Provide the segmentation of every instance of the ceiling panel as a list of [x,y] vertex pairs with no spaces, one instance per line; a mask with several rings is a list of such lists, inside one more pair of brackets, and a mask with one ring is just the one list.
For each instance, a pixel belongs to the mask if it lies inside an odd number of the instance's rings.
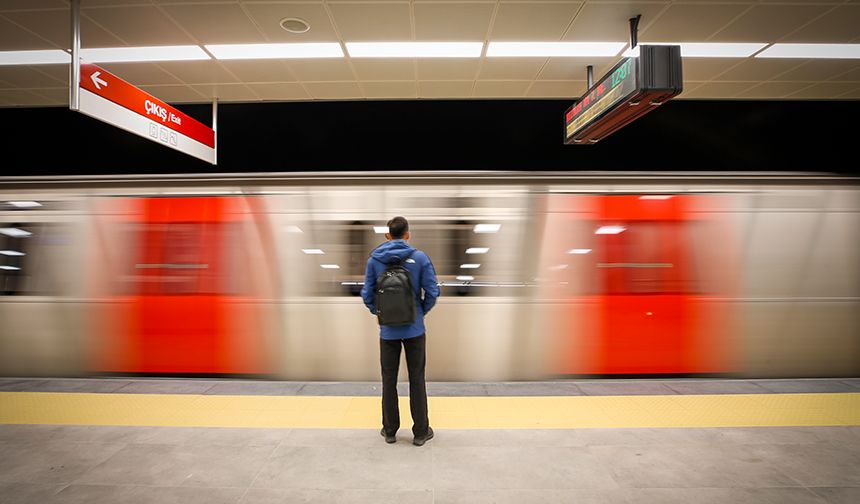
[[164,101],[170,103],[198,103],[207,100],[204,96],[187,86],[169,85],[163,86],[143,86],[142,89]]
[[831,6],[818,4],[820,5],[759,5],[744,14],[714,36],[712,41],[731,42],[774,42],[805,24],[815,17],[827,11]]
[[684,80],[701,81],[709,80],[739,63],[738,58],[688,58],[683,60],[682,69],[682,73]]
[[534,79],[546,60],[545,58],[487,58],[482,64],[479,76],[480,79],[504,80],[530,80]]
[[787,82],[765,82],[752,87],[747,90],[740,93],[735,97],[740,98],[755,98],[759,99],[782,98],[803,88],[809,86],[809,83]]
[[430,81],[419,81],[418,85],[419,89],[419,97],[426,98],[467,98],[471,96],[473,85],[473,81],[440,81],[436,82]]
[[68,66],[64,65],[50,65],[54,70],[61,69],[65,71],[66,78],[62,80],[58,79],[55,75],[47,74],[44,71],[47,66],[39,65],[41,66],[0,66],[0,80],[9,83],[12,87],[21,88],[31,88],[52,87],[68,85]]
[[237,78],[233,76],[226,70],[215,60],[207,61],[186,61],[160,62],[159,66],[166,71],[174,75],[186,84],[228,83],[239,82]]
[[415,75],[414,63],[413,59],[395,59],[391,60],[379,59],[359,59],[352,59],[352,64],[356,74],[360,80],[372,81],[377,80],[415,80]]
[[738,64],[719,76],[717,80],[734,81],[763,81],[771,79],[796,67],[800,64],[807,60],[784,59],[772,58],[753,58],[739,61]]
[[523,97],[531,83],[530,81],[477,81],[475,89],[474,96],[479,97],[496,97],[500,98],[515,97]]
[[367,98],[376,99],[396,98],[404,99],[417,97],[417,81],[400,82],[394,81],[388,81],[386,82],[362,82],[362,87]]
[[180,80],[162,69],[155,63],[106,63],[98,65],[124,80],[137,86],[146,85],[183,84]]
[[285,62],[277,60],[252,60],[248,61],[236,60],[220,61],[223,67],[234,75],[243,82],[291,82],[296,80]]
[[[321,3],[308,4],[296,3],[268,3],[258,4],[245,2],[245,7],[253,19],[257,23],[268,39],[274,42],[300,42],[337,41],[338,39],[327,12]],[[300,34],[289,33],[280,26],[280,21],[288,17],[295,17],[306,21],[311,28],[308,32]]]
[[55,105],[64,105],[68,106],[69,102],[69,91],[68,87],[59,87],[55,88],[48,88],[38,89],[31,91],[35,94],[45,98]]
[[314,99],[331,99],[335,100],[350,99],[359,99],[363,97],[361,90],[356,82],[320,82],[318,83],[306,83],[304,86]]
[[860,85],[852,90],[839,96],[840,99],[860,99]]
[[200,5],[192,4],[190,5],[166,5],[162,8],[198,41],[203,44],[236,43],[263,43],[267,41],[238,4],[214,4]]
[[689,91],[685,91],[679,98],[723,98],[732,97],[756,84],[749,82],[711,82],[696,86]]
[[65,0],[2,0],[0,3],[0,12],[21,9],[43,9],[58,8],[68,9],[68,2]]
[[[71,44],[70,25],[70,15],[67,8],[63,10],[39,11],[23,11],[4,14],[7,18],[32,31],[51,42],[46,47],[68,48]],[[86,16],[82,16],[81,23],[81,47],[112,47],[125,45],[117,37],[103,29]],[[26,49],[37,49],[42,47],[33,46]]]
[[819,83],[803,89],[795,93],[791,94],[792,98],[819,99],[826,99],[843,94],[852,90],[857,86],[856,83],[829,82],[825,83]]
[[476,58],[462,59],[426,59],[422,58],[417,60],[417,76],[419,80],[473,80],[477,73],[480,60]]
[[0,101],[11,105],[20,106],[40,106],[51,105],[51,101],[47,98],[35,94],[26,90],[20,89],[0,89]]
[[249,84],[248,87],[264,100],[275,101],[285,101],[306,100],[310,97],[301,85],[297,83],[264,83],[260,84]]
[[725,26],[740,13],[747,9],[749,5],[739,4],[674,4],[649,26],[641,31],[640,42],[680,42],[703,41]]
[[850,71],[837,77],[832,78],[829,80],[840,81],[845,81],[860,82],[860,65],[859,65]]
[[397,41],[412,40],[412,36],[409,3],[342,3],[328,2],[336,25],[344,41]]
[[538,78],[546,80],[586,80],[587,73],[586,69],[588,65],[594,66],[594,79],[599,80],[603,75],[598,73],[600,68],[610,65],[615,62],[615,58],[549,58],[546,64],[540,72]]
[[820,81],[829,80],[835,77],[848,72],[858,67],[858,60],[810,60],[805,63],[793,69],[778,76],[776,79],[782,81]]
[[846,5],[835,9],[801,29],[785,38],[782,42],[814,42],[845,43],[857,40],[860,35],[860,25],[858,21],[860,17],[860,5]]
[[131,6],[129,7],[83,9],[82,15],[88,17],[131,46],[180,45],[194,43],[194,40],[185,33],[169,18],[155,6]]
[[564,36],[564,40],[579,41],[627,41],[629,37],[629,19],[638,14],[642,14],[641,28],[654,19],[668,5],[664,2],[651,3],[635,2],[597,4],[590,2],[585,5],[577,16],[571,28]]
[[55,45],[23,29],[4,17],[0,16],[0,50],[19,50],[42,49],[55,49]]
[[298,81],[354,81],[355,77],[346,59],[324,59],[322,60],[290,60],[287,65],[291,72]]
[[526,96],[535,97],[569,98],[573,100],[577,99],[585,93],[586,89],[586,81],[534,81]]
[[488,32],[490,20],[495,6],[491,3],[415,3],[414,9],[416,40],[465,41],[481,41],[485,39]]
[[210,85],[202,85],[190,86],[196,91],[203,94],[208,99],[212,99],[216,98],[220,100],[229,101],[258,101],[259,98],[253,91],[243,84],[214,84]]
[[501,3],[492,27],[491,39],[498,41],[545,40],[559,40],[565,32],[574,16],[583,2],[546,3],[542,2],[517,3]]

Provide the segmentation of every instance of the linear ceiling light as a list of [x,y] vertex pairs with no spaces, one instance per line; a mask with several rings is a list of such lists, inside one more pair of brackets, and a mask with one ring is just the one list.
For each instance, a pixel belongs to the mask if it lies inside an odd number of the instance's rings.
[[483,49],[483,42],[362,42],[358,43],[346,43],[347,51],[351,57],[360,58],[479,58]]
[[474,233],[497,233],[500,229],[502,224],[476,224],[473,229]]
[[486,254],[489,250],[489,248],[485,247],[471,247],[466,250],[466,254]]
[[[728,58],[743,58],[751,56],[766,46],[766,43],[720,43],[676,42],[644,42],[640,45],[677,45],[681,46],[681,56],[695,58],[701,57]],[[638,46],[631,50],[627,49],[622,56],[627,57],[634,57],[639,55]]]
[[311,248],[313,249],[302,249],[302,252],[309,255],[323,255],[324,251],[320,249],[316,248]]
[[626,45],[622,42],[490,42],[487,51],[487,57],[609,57],[616,56]]
[[336,58],[345,56],[339,43],[331,43],[289,43],[267,44],[241,44],[207,45],[203,46],[217,59],[222,60],[251,59],[290,59],[313,58]]
[[67,64],[71,61],[71,57],[66,51],[58,50],[36,50],[14,51],[0,51],[0,65],[17,65],[40,64]]
[[595,234],[619,234],[625,231],[627,229],[623,226],[615,226],[609,225],[611,226],[602,226],[596,230]]
[[755,56],[762,58],[810,58],[833,59],[856,59],[860,58],[860,44],[775,44]]
[[84,61],[96,63],[101,62],[135,62],[168,61],[207,60],[212,58],[197,45],[185,45],[183,46],[165,46],[131,47],[93,48],[87,48],[81,49],[81,57]]
[[389,230],[388,226],[373,226],[374,232],[377,234],[385,234],[389,232]]

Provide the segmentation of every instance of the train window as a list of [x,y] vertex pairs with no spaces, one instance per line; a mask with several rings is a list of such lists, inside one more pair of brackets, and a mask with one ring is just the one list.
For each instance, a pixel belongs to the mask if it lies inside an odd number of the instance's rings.
[[28,264],[28,257],[33,251],[34,238],[37,234],[37,224],[0,224],[0,294],[5,295],[16,295],[25,293],[27,280],[31,273]]
[[10,296],[15,295],[55,295],[60,292],[61,281],[68,276],[68,272],[58,268],[58,260],[67,257],[67,251],[58,248],[67,244],[68,236],[66,229],[60,225],[49,223],[0,223],[0,295]]

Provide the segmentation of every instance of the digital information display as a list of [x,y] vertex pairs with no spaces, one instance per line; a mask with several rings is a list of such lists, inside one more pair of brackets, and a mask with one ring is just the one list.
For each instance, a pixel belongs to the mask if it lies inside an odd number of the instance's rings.
[[566,139],[569,139],[588,126],[616,104],[632,95],[638,91],[637,80],[637,68],[639,58],[631,57],[623,60],[610,71],[604,79],[592,87],[589,92],[566,112]]

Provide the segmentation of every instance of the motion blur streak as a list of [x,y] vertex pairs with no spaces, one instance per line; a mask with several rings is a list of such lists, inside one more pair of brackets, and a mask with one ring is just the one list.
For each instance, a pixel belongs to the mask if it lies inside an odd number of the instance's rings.
[[[485,179],[454,174],[411,179],[409,175],[360,173],[344,178],[324,175],[245,177],[241,183],[222,175],[199,180],[133,178],[66,182],[0,183],[0,227],[23,231],[0,236],[0,261],[0,375],[177,374],[252,376],[307,380],[374,380],[378,378],[377,327],[358,296],[369,251],[384,239],[377,229],[395,214],[409,218],[413,244],[430,255],[442,286],[442,296],[428,319],[428,380],[527,380],[562,376],[711,375],[750,377],[857,376],[860,372],[860,192],[858,179],[824,176],[773,176],[750,181],[741,175],[575,176],[542,177],[507,172]],[[41,206],[16,207],[9,201],[35,201]]]

